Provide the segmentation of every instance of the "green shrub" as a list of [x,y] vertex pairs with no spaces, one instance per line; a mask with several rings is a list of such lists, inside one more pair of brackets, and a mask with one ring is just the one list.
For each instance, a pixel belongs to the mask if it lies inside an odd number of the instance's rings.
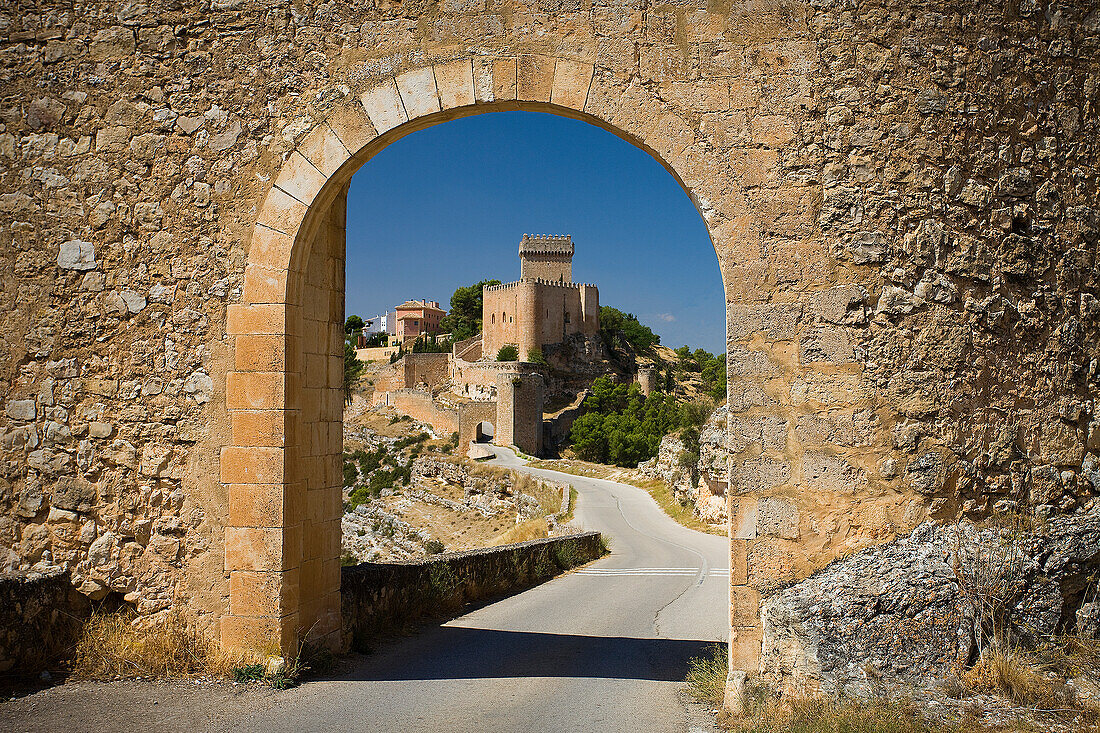
[[670,396],[656,390],[647,396],[642,394],[638,384],[616,385],[604,376],[594,382],[589,395],[584,404],[585,412],[573,424],[570,435],[573,451],[582,460],[631,467],[656,455],[663,435],[675,430],[698,422],[699,409],[695,404],[683,405]]
[[517,361],[519,357],[518,349],[515,345],[507,344],[500,348],[495,359],[499,362],[504,362]]

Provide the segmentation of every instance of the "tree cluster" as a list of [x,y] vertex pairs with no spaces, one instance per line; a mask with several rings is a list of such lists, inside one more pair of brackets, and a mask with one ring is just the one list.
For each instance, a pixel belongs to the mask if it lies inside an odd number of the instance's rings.
[[[680,362],[676,365],[681,369],[700,373],[704,388],[709,397],[717,403],[725,400],[727,387],[726,364],[726,354],[714,355],[701,348],[697,349],[693,352],[686,345],[674,350]],[[665,377],[671,381],[671,373]]]
[[611,345],[622,345],[623,341],[631,345],[636,353],[646,353],[655,345],[660,343],[660,336],[656,334],[647,326],[641,324],[634,314],[625,313],[615,308],[608,306],[600,306],[600,327],[605,339]]
[[631,467],[656,455],[663,436],[673,431],[701,425],[709,414],[709,406],[680,402],[670,395],[659,391],[644,395],[637,384],[623,385],[614,383],[606,377],[601,377],[593,383],[590,394],[584,402],[585,413],[573,423],[570,436],[574,453],[582,460]]
[[498,285],[502,282],[496,279],[481,280],[473,285],[456,288],[450,300],[450,312],[440,321],[440,326],[443,331],[451,334],[453,340],[457,342],[474,336],[482,331],[483,288],[487,286]]

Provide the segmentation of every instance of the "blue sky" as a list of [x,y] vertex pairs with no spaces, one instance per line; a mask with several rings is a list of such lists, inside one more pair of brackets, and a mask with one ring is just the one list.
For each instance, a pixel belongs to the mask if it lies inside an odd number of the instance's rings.
[[661,344],[724,351],[724,296],[715,254],[702,219],[676,180],[649,155],[606,131],[586,123],[544,113],[497,112],[451,121],[410,135],[387,147],[358,171],[352,180],[348,200],[346,313],[370,317],[412,297],[438,300],[445,309],[454,289],[489,277],[509,282],[519,277],[518,244],[523,233],[571,234],[575,245],[574,281],[596,283],[602,303],[634,314],[661,336]]

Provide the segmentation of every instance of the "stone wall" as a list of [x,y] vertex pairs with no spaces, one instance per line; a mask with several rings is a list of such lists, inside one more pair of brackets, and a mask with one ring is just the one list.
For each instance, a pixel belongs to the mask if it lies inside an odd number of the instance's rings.
[[7,675],[32,675],[46,669],[57,670],[69,656],[79,636],[90,610],[90,605],[85,597],[76,591],[67,572],[58,568],[45,571],[25,571],[9,574],[0,574],[0,673]]
[[563,342],[569,336],[576,334],[594,335],[598,330],[598,289],[593,285],[584,285],[546,280],[524,280],[495,286],[486,286],[483,295],[483,353],[489,358],[494,358],[501,347],[510,344],[518,347],[520,360],[526,360],[531,350]]
[[1025,0],[798,0],[567,5],[541,0],[484,5],[325,4],[310,7],[258,0],[200,6],[104,2],[72,10],[29,1],[8,3],[0,16],[0,395],[0,559],[6,569],[56,563],[89,596],[117,593],[148,614],[178,604],[230,646],[294,645],[307,630],[330,639],[339,632],[339,483],[345,193],[355,170],[396,138],[463,115],[517,109],[566,115],[604,127],[655,156],[680,182],[707,224],[727,294],[729,418],[746,440],[730,454],[733,669],[756,669],[760,654],[760,594],[807,576],[837,558],[905,533],[929,516],[979,515],[1026,503],[1050,514],[1069,511],[1091,497],[1100,430],[1094,400],[1100,368],[1095,250],[1100,229],[1097,166],[1100,19],[1092,3]]
[[385,393],[378,403],[394,407],[398,411],[418,421],[432,426],[438,436],[442,438],[447,438],[454,432],[458,432],[460,423],[459,416],[455,410],[444,408],[432,398],[431,394],[416,390],[408,389]]
[[544,380],[540,374],[515,374],[503,373],[498,376],[497,393],[498,392],[496,430],[493,442],[498,445],[516,447],[521,451],[532,456],[542,455],[543,428]]
[[380,633],[403,627],[424,618],[453,613],[467,603],[523,590],[563,571],[597,558],[604,554],[599,533],[590,532],[580,534],[534,540],[517,544],[445,554],[422,560],[397,563],[367,563],[343,568],[342,598],[345,638],[353,649],[365,646]]
[[451,355],[447,353],[411,353],[404,356],[405,387],[412,389],[418,389],[425,385],[429,390],[441,386],[450,379],[450,363]]

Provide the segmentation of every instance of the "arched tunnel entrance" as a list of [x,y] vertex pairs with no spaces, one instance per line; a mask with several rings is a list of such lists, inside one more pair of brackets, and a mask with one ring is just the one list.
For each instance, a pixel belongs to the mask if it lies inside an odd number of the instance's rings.
[[495,429],[492,423],[487,421],[481,421],[475,427],[475,435],[474,440],[478,443],[491,443],[494,437]]

